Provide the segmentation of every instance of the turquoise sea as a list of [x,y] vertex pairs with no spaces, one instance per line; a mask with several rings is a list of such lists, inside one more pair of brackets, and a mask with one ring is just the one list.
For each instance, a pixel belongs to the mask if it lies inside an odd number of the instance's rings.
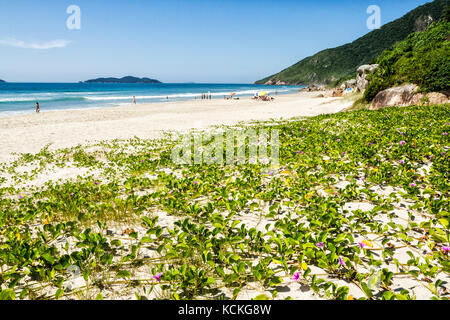
[[210,93],[213,99],[224,99],[224,96],[234,92],[236,97],[253,96],[256,92],[266,91],[272,94],[276,91],[280,94],[296,92],[302,86],[269,86],[245,84],[205,84],[187,83],[177,84],[173,83],[167,84],[101,84],[79,83],[0,83],[0,116],[6,116],[31,113],[35,112],[35,104],[38,100],[42,112],[58,110],[96,108],[131,105],[133,95],[139,103],[168,102],[199,99],[202,93]]

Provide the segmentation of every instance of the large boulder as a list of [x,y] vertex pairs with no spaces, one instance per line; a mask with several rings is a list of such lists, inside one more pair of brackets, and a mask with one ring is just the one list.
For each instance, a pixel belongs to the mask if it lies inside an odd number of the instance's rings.
[[372,110],[378,110],[385,107],[392,106],[400,106],[423,105],[438,105],[448,103],[450,102],[448,93],[438,92],[434,92],[425,94],[421,93],[417,93],[418,86],[413,84],[406,84],[401,86],[396,87],[385,90],[378,93],[372,102],[370,108]]
[[413,104],[413,99],[418,89],[418,86],[413,84],[407,84],[395,87],[384,90],[378,93],[373,100],[370,107],[371,110],[377,110],[384,107],[391,106],[407,106]]

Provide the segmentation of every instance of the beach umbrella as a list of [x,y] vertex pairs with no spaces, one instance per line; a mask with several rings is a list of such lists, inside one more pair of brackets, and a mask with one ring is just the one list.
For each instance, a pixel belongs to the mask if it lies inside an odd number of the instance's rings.
[[267,95],[267,92],[265,91],[261,92],[259,94],[260,97],[265,97],[263,96]]
[[236,93],[235,93],[234,92],[229,95],[232,96],[236,95]]

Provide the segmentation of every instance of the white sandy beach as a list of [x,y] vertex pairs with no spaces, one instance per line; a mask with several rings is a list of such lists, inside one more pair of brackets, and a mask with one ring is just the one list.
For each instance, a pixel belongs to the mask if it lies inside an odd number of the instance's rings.
[[242,121],[278,119],[300,116],[312,116],[325,113],[336,113],[350,106],[353,102],[339,98],[318,98],[318,92],[278,95],[273,102],[256,101],[246,97],[239,100],[202,100],[132,105],[128,106],[95,109],[56,111],[45,112],[45,104],[41,105],[41,113],[0,118],[0,163],[12,159],[12,153],[37,153],[46,145],[51,144],[51,149],[70,147],[89,142],[114,139],[127,139],[136,136],[140,138],[149,138],[156,137],[166,130],[184,130],[192,128],[205,128],[212,125],[232,125]]

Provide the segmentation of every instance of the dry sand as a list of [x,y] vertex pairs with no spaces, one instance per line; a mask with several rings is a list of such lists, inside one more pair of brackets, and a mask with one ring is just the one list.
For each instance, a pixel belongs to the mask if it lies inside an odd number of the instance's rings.
[[136,136],[140,138],[155,138],[165,130],[184,130],[194,128],[202,129],[212,125],[232,125],[242,121],[278,119],[300,116],[312,116],[325,113],[336,113],[350,106],[352,102],[341,98],[317,97],[319,93],[300,93],[276,96],[275,102],[256,101],[249,98],[242,98],[238,100],[205,100],[144,104],[97,109],[74,110],[45,112],[45,105],[42,106],[43,113],[0,118],[0,162],[5,162],[12,159],[11,153],[38,153],[46,144],[51,144],[51,149],[70,147],[94,141],[117,139],[128,139]]

